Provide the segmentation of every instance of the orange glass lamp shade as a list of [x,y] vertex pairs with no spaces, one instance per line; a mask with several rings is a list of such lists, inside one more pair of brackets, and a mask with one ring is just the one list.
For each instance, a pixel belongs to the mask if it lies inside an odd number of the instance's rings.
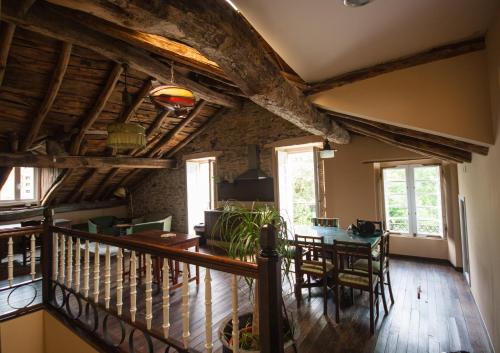
[[146,145],[146,141],[145,128],[138,124],[130,123],[115,123],[108,125],[108,136],[107,145],[114,148],[119,149],[133,149],[143,147]]
[[195,103],[195,98],[194,94],[190,90],[174,85],[163,85],[158,87],[157,87],[150,91],[150,99],[156,104],[162,107],[167,109],[174,110],[182,108],[192,108]]

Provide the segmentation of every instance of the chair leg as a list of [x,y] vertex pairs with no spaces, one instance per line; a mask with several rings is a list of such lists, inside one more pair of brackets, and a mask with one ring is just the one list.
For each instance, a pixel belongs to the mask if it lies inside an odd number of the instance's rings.
[[339,287],[336,283],[335,285],[335,303],[336,309],[335,318],[337,323],[339,323],[340,319],[340,296]]
[[302,295],[301,291],[302,289],[301,284],[302,286],[303,278],[302,276],[299,271],[298,273],[297,271],[296,276],[295,293],[297,305],[297,306],[299,309],[301,305]]
[[307,282],[309,286],[308,288],[308,292],[309,300],[311,299],[311,286],[310,288],[311,282],[311,276],[309,275],[307,275]]
[[376,317],[378,321],[379,313],[379,308],[380,300],[379,291],[380,287],[380,283],[381,282],[377,283],[375,292],[376,296],[375,298],[376,302]]
[[386,315],[388,314],[388,310],[385,293],[385,288],[383,275],[382,273],[379,277],[380,295],[381,293],[384,309]]
[[395,301],[394,300],[392,289],[390,275],[390,273],[388,269],[386,272],[387,279],[387,283],[389,290],[389,291],[391,302],[393,305]]
[[323,279],[323,298],[324,304],[323,302],[324,310],[324,316],[327,316],[327,302],[328,298],[327,285],[327,276],[324,276]]
[[373,336],[374,332],[374,291],[372,287],[369,292],[370,310],[370,332]]

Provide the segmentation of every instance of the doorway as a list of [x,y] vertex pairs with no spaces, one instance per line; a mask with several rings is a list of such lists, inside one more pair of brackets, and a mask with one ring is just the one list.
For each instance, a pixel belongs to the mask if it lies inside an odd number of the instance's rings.
[[459,196],[459,207],[460,217],[461,237],[462,251],[463,273],[465,278],[470,287],[471,284],[470,271],[469,251],[468,238],[467,221],[466,202],[464,196]]
[[314,147],[310,146],[294,146],[296,147],[281,148],[277,150],[278,180],[279,204],[280,212],[288,224],[293,225],[311,225],[311,218],[316,217],[318,212],[317,177],[317,162]]
[[215,157],[208,157],[210,158],[195,159],[186,161],[187,191],[188,220],[187,221],[189,234],[194,234],[194,226],[200,223],[204,223],[204,215],[205,211],[213,209],[215,206],[214,171]]

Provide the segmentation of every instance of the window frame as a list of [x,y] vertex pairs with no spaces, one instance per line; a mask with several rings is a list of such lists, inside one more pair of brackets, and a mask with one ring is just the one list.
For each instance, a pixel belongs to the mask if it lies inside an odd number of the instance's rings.
[[[446,183],[442,163],[431,161],[424,161],[420,162],[412,161],[394,164],[394,163],[385,164],[380,166],[380,188],[381,196],[382,214],[385,224],[387,224],[385,196],[385,192],[384,169],[396,169],[398,168],[406,170],[407,196],[408,200],[408,212],[410,213],[408,218],[410,231],[409,233],[391,232],[391,234],[419,238],[431,238],[446,239],[448,230],[447,219],[447,200],[445,187]],[[414,186],[414,174],[413,170],[417,167],[429,167],[434,166],[438,167],[440,187],[441,205],[442,235],[418,233],[413,233],[412,230],[416,228],[417,217],[416,216],[416,206]]]
[[19,205],[34,204],[38,204],[40,200],[40,169],[38,168],[32,167],[34,172],[34,180],[33,182],[35,190],[34,191],[34,199],[28,199],[24,200],[20,199],[21,191],[19,186],[21,181],[21,167],[11,167],[14,172],[15,198],[14,200],[0,200],[0,207],[10,207]]

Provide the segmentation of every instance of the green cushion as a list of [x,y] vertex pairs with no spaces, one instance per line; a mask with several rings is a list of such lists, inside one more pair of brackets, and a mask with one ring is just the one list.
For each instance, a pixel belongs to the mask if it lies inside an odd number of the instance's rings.
[[[135,218],[132,220],[132,224],[136,225],[154,223],[163,223],[163,228],[161,229],[168,232],[171,231],[172,216],[166,216],[163,214],[160,216],[159,214],[152,214],[154,215],[149,215],[141,217]],[[157,229],[159,228],[155,228],[153,229]]]
[[113,227],[114,223],[115,225],[116,218],[112,216],[104,216],[92,218],[88,220],[88,232],[96,234],[115,235],[119,235],[119,229]]
[[149,214],[142,216],[142,220],[143,219],[141,223],[147,223],[151,222],[164,220],[170,216],[171,218],[171,215],[167,213],[151,213],[153,214]]
[[[355,261],[353,265],[353,267],[354,269],[363,271],[367,272],[368,270],[368,260],[366,259],[360,259],[356,261]],[[378,261],[372,261],[372,265],[373,273],[378,274],[379,274],[380,270],[380,262]]]
[[113,216],[102,216],[98,217],[95,217],[88,220],[91,221],[98,226],[106,227],[110,227],[114,225],[116,221],[116,218]]
[[[310,273],[318,275],[322,275],[324,274],[323,269],[323,265],[321,261],[304,261],[300,268],[301,272],[308,273]],[[330,272],[334,269],[334,265],[331,263],[327,262],[326,265],[326,273]]]
[[[360,276],[353,274],[344,273],[340,273],[338,277],[339,279],[339,284],[348,286],[351,285],[364,286],[368,286],[369,284],[369,278],[367,277]],[[376,283],[377,279],[377,275],[373,275],[373,283]]]

